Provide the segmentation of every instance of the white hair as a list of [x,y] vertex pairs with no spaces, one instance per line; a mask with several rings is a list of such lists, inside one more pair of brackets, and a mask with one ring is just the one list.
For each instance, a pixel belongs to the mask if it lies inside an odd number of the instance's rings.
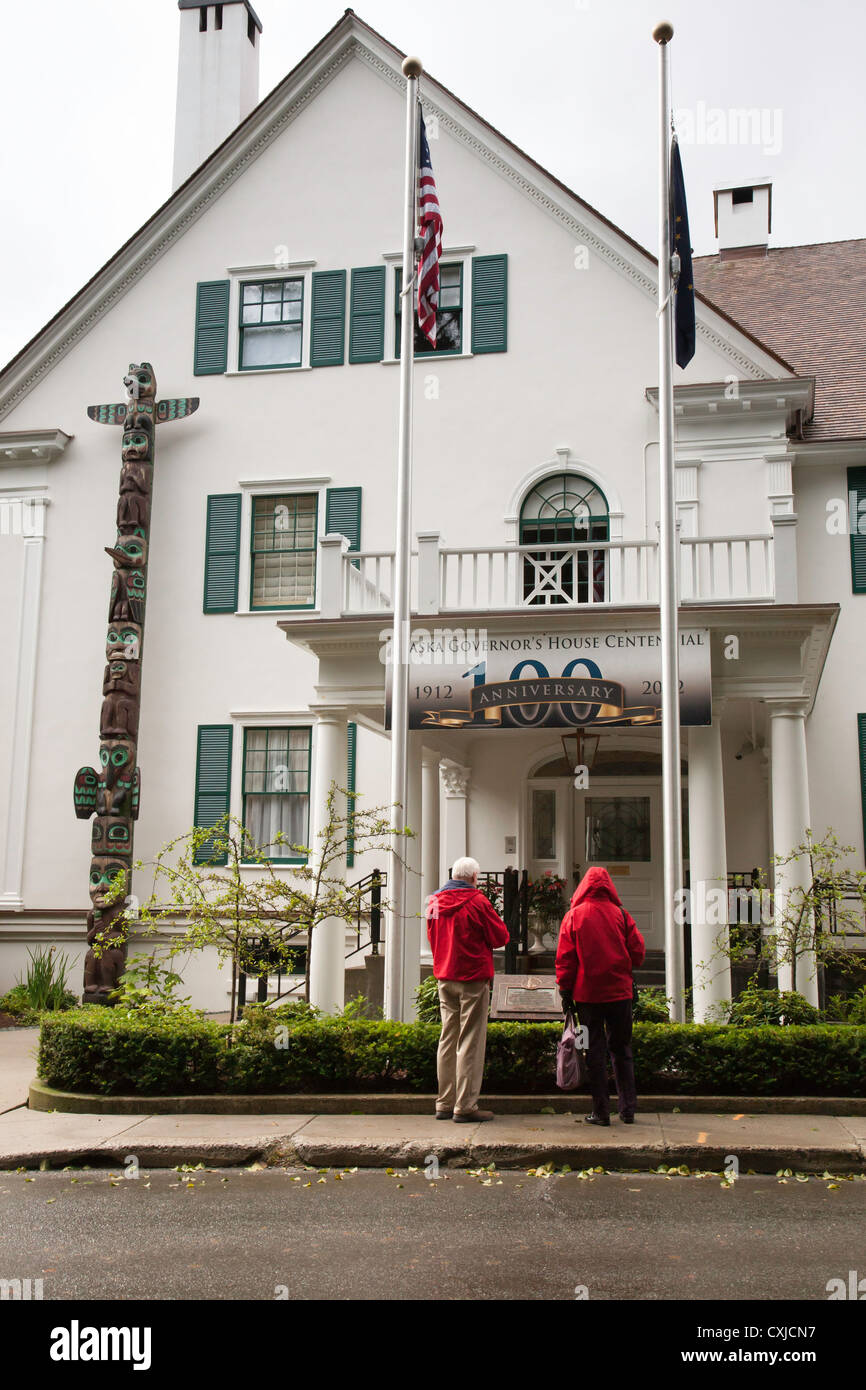
[[468,857],[463,857],[456,860],[452,866],[451,875],[452,879],[457,880],[470,882],[480,873],[480,865],[475,859]]

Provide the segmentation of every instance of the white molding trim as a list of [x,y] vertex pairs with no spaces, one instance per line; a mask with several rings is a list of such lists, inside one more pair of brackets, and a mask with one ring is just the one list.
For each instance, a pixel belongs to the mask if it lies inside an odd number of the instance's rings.
[[62,455],[74,437],[57,428],[57,429],[0,432],[0,467],[18,464],[34,464],[54,461]]
[[[476,244],[468,244],[444,246],[441,251],[441,259],[450,256],[463,256],[470,255],[477,250]],[[401,263],[403,258],[403,251],[396,251],[394,252],[382,252],[382,259],[388,262],[392,262]]]
[[294,724],[299,725],[303,724],[312,725],[315,721],[315,714],[309,709],[302,710],[267,710],[231,711],[229,717],[233,720],[249,723],[283,722],[289,725]]
[[238,479],[238,488],[253,490],[278,488],[282,489],[287,488],[293,490],[300,487],[313,487],[317,488],[332,481],[331,475],[311,475],[299,477],[270,477]]
[[317,260],[308,258],[284,263],[268,263],[228,267],[226,271],[226,275],[239,277],[249,275],[278,275],[288,273],[292,271],[311,269],[318,264]]

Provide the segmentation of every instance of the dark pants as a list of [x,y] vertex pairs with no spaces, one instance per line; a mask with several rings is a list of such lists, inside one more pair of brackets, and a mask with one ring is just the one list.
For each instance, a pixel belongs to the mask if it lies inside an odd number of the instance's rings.
[[618,1111],[621,1116],[633,1116],[636,1108],[636,1095],[632,1046],[632,1002],[631,998],[603,1003],[590,1003],[576,1002],[579,1024],[588,1030],[587,1064],[594,1111],[601,1118],[609,1118],[609,1099],[607,1075],[607,1054],[608,1048],[612,1059],[618,1099]]

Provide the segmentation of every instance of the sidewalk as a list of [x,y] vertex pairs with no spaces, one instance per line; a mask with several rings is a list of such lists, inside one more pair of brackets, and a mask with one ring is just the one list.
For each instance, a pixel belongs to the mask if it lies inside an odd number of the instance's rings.
[[39,1032],[38,1027],[5,1029],[0,1034],[0,1115],[17,1107],[27,1105],[29,1086],[35,1074]]
[[142,1168],[172,1167],[184,1163],[232,1167],[258,1161],[268,1164],[306,1164],[317,1167],[423,1167],[433,1154],[442,1166],[473,1167],[494,1163],[499,1167],[521,1168],[549,1163],[583,1169],[590,1167],[652,1169],[664,1164],[721,1171],[729,1154],[737,1157],[742,1172],[774,1173],[785,1167],[804,1172],[866,1172],[866,1117],[753,1114],[747,1115],[639,1113],[633,1126],[624,1126],[614,1117],[608,1130],[584,1125],[581,1118],[586,1106],[575,1102],[576,1115],[501,1115],[484,1124],[464,1125],[436,1121],[432,1115],[344,1114],[214,1115],[97,1115],[53,1113],[18,1108],[0,1116],[0,1169],[92,1164],[122,1165],[127,1156],[135,1156]]

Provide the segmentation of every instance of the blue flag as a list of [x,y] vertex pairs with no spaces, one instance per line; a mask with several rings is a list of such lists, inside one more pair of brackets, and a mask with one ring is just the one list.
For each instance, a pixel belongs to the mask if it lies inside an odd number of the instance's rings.
[[675,358],[679,368],[685,368],[694,355],[696,342],[695,309],[692,256],[683,172],[677,138],[674,134],[671,149],[670,224],[671,230],[671,254],[678,253],[680,260],[680,270],[675,293]]

